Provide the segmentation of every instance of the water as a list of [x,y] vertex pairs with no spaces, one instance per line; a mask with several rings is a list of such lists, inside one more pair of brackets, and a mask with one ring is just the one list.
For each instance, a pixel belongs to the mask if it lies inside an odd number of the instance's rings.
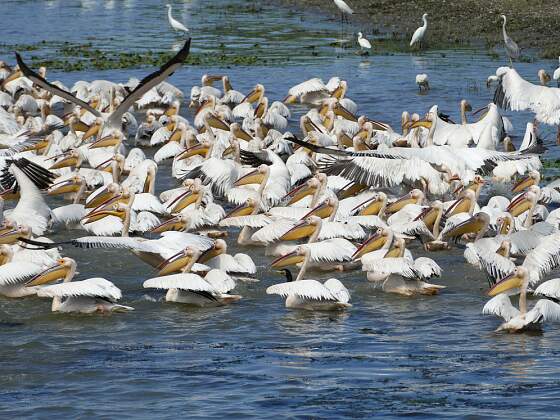
[[[0,298],[0,413],[3,417],[50,416],[114,418],[118,416],[199,417],[355,417],[416,415],[423,416],[526,418],[542,415],[553,418],[560,393],[559,367],[560,335],[555,325],[547,325],[543,335],[500,335],[493,333],[499,321],[481,315],[487,285],[481,273],[465,265],[461,250],[432,255],[446,271],[438,283],[448,286],[439,296],[410,298],[387,295],[370,287],[361,272],[336,274],[351,290],[353,307],[343,314],[286,311],[280,298],[264,294],[265,287],[283,279],[266,269],[270,261],[257,249],[249,250],[259,267],[260,284],[240,284],[238,292],[245,298],[237,304],[217,309],[191,309],[179,304],[163,303],[163,293],[143,290],[142,282],[156,273],[126,251],[66,249],[64,253],[78,260],[81,279],[99,275],[114,281],[123,291],[123,303],[137,308],[132,313],[109,316],[60,315],[50,313],[50,302],[36,298],[12,300]],[[210,50],[219,42],[231,43],[235,51],[254,44],[257,37],[267,58],[306,45],[317,45],[322,54],[292,59],[289,65],[221,68],[183,68],[170,81],[187,92],[206,73],[227,72],[237,90],[247,91],[257,82],[265,84],[269,98],[283,98],[291,85],[310,77],[339,76],[349,81],[349,94],[369,116],[398,126],[402,109],[424,113],[434,103],[457,119],[459,99],[467,98],[475,109],[491,101],[493,91],[485,89],[485,80],[501,63],[477,51],[435,51],[420,56],[404,54],[362,57],[327,46],[338,35],[337,23],[325,17],[291,12],[271,6],[259,6],[258,17],[241,7],[222,7],[234,1],[215,2],[207,10],[197,1],[175,4],[175,18],[182,18],[196,35],[194,48]],[[89,37],[111,49],[145,48],[162,49],[179,41],[167,30],[164,5],[152,0],[117,2],[7,1],[3,10],[3,42],[13,44],[46,40],[82,42]],[[67,73],[49,71],[49,77],[71,85],[75,80],[104,78],[119,81],[147,73],[147,69]],[[553,69],[553,61],[517,65],[522,74],[535,80],[538,68]],[[429,73],[432,87],[428,95],[418,95],[413,77],[420,72]],[[168,163],[159,166],[158,192],[174,185]],[[519,136],[530,115],[508,113]],[[53,235],[53,239],[69,238],[81,232]],[[221,38],[221,27],[238,29]],[[293,120],[294,124],[304,109],[295,109]],[[415,257],[423,253],[413,245]],[[546,139],[552,145],[551,129]]]

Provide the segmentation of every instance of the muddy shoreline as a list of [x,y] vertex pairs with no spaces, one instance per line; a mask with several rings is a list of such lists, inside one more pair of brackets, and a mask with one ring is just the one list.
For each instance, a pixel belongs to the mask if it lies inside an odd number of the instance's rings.
[[[502,38],[500,14],[505,13],[508,18],[507,31],[522,49],[522,61],[531,61],[537,58],[557,59],[560,54],[560,44],[557,37],[560,32],[560,7],[555,7],[551,2],[540,0],[529,1],[523,0],[495,0],[491,2],[483,0],[400,0],[347,0],[355,13],[350,19],[347,30],[355,32],[361,31],[374,36],[381,33],[384,37],[405,42],[409,40],[414,30],[422,24],[421,17],[423,13],[429,13],[429,47],[439,49],[453,46],[462,47],[468,46],[486,49],[490,54],[502,54]],[[277,2],[294,9],[304,9],[332,17],[333,21],[338,23],[340,14],[332,1],[316,0],[277,0]]]

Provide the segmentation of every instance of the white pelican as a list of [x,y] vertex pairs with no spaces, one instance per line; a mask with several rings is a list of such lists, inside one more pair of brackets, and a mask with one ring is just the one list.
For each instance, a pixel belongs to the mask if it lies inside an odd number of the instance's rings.
[[424,73],[420,74],[416,74],[416,84],[418,85],[420,92],[424,91],[428,91],[430,88],[428,75]]
[[[52,297],[52,311],[69,313],[122,312],[134,310],[134,308],[115,303],[122,297],[121,291],[111,282],[102,278],[92,278],[80,281],[72,281],[76,273],[76,261],[66,257],[59,260],[57,264],[36,275],[27,285],[32,286],[44,286],[37,289],[38,297]],[[64,283],[48,286],[44,285],[62,279]]]
[[510,38],[506,31],[506,24],[507,20],[505,15],[501,15],[502,20],[503,18],[502,30],[505,47],[506,52],[510,61],[510,66],[513,67],[513,62],[511,61],[519,58],[520,54],[520,49],[516,42]]
[[168,20],[170,25],[175,31],[184,32],[188,34],[189,33],[189,29],[184,26],[183,24],[172,17],[172,6],[168,3],[166,6],[168,10]]
[[363,51],[364,47],[366,50],[370,50],[372,47],[370,42],[364,37],[363,36],[362,32],[358,32],[357,39],[361,50]]
[[142,287],[147,288],[167,289],[165,301],[183,303],[199,307],[220,306],[235,302],[241,299],[241,295],[236,295],[228,293],[237,286],[234,280],[222,270],[216,269],[212,269],[203,277],[189,272],[201,255],[197,249],[191,248],[186,248],[182,253],[183,258],[187,259],[186,265],[182,268],[180,273],[152,278],[145,281]]
[[420,48],[422,48],[424,43],[424,39],[426,35],[428,24],[427,18],[428,14],[424,13],[422,17],[423,23],[423,25],[415,30],[410,42],[410,47],[414,46],[415,44],[419,44]]
[[503,108],[510,109],[514,111],[523,111],[527,110],[534,113],[537,120],[546,124],[553,125],[560,125],[560,88],[556,88],[538,85],[536,85],[523,79],[515,69],[506,67],[501,67],[496,70],[496,75],[500,78],[500,82],[496,90],[494,98],[494,102]]
[[282,270],[286,276],[286,282],[271,286],[266,289],[267,294],[277,294],[286,298],[285,307],[292,309],[317,310],[341,310],[349,307],[350,294],[346,288],[339,280],[332,278],[328,280],[323,284],[316,280],[307,279],[303,279],[309,259],[310,251],[303,247],[298,247],[297,252],[304,256],[304,259],[297,277],[294,281],[290,271],[286,269]]
[[[495,331],[504,331],[512,333],[530,330],[541,330],[543,322],[550,321],[560,321],[560,305],[548,299],[541,299],[536,303],[532,309],[528,311],[527,304],[527,290],[529,283],[529,270],[524,267],[516,267],[514,271],[508,276],[504,278],[488,291],[488,295],[494,297],[486,303],[482,311],[483,314],[489,314],[501,317],[506,321]],[[547,295],[553,292],[553,298],[558,298],[558,284],[555,280],[551,280],[542,284],[534,293],[539,294]],[[514,289],[520,289],[519,305],[519,309],[515,308],[512,304],[506,292]]]

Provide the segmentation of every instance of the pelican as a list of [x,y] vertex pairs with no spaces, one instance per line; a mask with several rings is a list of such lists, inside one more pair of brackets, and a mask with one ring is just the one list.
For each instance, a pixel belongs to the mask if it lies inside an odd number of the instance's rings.
[[[504,278],[500,281],[488,291],[488,296],[494,297],[483,306],[482,313],[499,316],[506,321],[495,331],[505,331],[511,333],[515,333],[530,330],[541,330],[544,322],[556,322],[560,321],[560,305],[548,299],[540,299],[531,310],[528,310],[527,303],[527,291],[529,284],[529,270],[524,267],[516,267],[512,274]],[[552,296],[557,299],[558,291],[558,283],[551,280],[542,284],[534,293],[547,295],[552,287],[556,292],[556,296]],[[520,289],[519,305],[519,309],[514,307],[506,293],[513,289]]]
[[[52,298],[52,312],[79,313],[93,313],[124,312],[134,310],[134,308],[115,303],[122,297],[121,291],[111,282],[102,278],[92,278],[80,281],[72,281],[76,273],[76,260],[66,257],[61,259],[53,266],[38,274],[28,282],[28,286],[43,286],[37,289],[38,296]],[[43,285],[62,279],[64,283],[48,286]]]
[[510,38],[506,31],[506,25],[507,19],[505,15],[500,15],[503,21],[502,28],[503,38],[506,52],[508,56],[510,63],[510,67],[513,67],[513,60],[519,59],[520,53],[520,49],[516,42]]
[[422,17],[423,23],[423,25],[415,30],[410,42],[410,47],[415,46],[413,45],[417,44],[422,48],[424,43],[424,39],[426,35],[428,24],[427,18],[428,14],[424,13]]
[[300,270],[295,280],[288,269],[281,270],[286,274],[286,282],[271,286],[266,289],[266,294],[277,294],[286,298],[285,307],[292,309],[317,310],[342,310],[352,306],[349,303],[350,295],[347,289],[339,280],[332,278],[328,280],[323,284],[316,280],[309,279],[305,280],[303,278],[305,274],[310,255],[310,251],[304,247],[298,247],[295,252],[304,257]]
[[366,50],[370,50],[372,47],[370,42],[364,37],[363,36],[362,32],[358,32],[358,43],[362,52],[365,47]]
[[180,32],[184,32],[187,34],[189,33],[189,29],[184,26],[183,24],[172,17],[172,6],[168,3],[166,6],[168,10],[168,20],[170,25],[175,31]]
[[216,269],[212,269],[203,277],[189,272],[201,255],[200,251],[194,248],[187,247],[182,253],[182,258],[188,260],[185,266],[181,269],[179,274],[175,274],[157,277],[146,280],[143,285],[144,288],[154,288],[167,290],[165,299],[169,302],[175,302],[187,304],[200,307],[217,306],[221,306],[241,300],[241,295],[235,295],[228,293],[236,286],[234,280],[222,270]]
[[418,85],[420,92],[424,91],[428,91],[430,88],[429,83],[429,79],[427,74],[423,73],[424,74],[420,74],[416,75],[416,84]]

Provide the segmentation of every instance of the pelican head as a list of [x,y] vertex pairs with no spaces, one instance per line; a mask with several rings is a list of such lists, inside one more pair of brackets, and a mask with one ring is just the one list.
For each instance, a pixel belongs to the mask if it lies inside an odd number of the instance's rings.
[[30,238],[32,233],[31,229],[24,225],[12,225],[11,223],[7,223],[0,231],[0,244],[10,245],[15,243],[22,237],[26,238]]
[[54,282],[58,280],[65,279],[71,272],[75,272],[76,262],[71,258],[65,257],[60,259],[52,266],[46,269],[42,272],[33,277],[26,285],[29,286],[38,286]]
[[448,207],[445,213],[446,217],[461,213],[470,213],[472,208],[474,208],[474,204],[476,201],[476,194],[473,190],[469,189],[465,189],[457,200]]
[[198,249],[191,247],[186,247],[185,249],[173,255],[161,263],[157,268],[159,269],[158,276],[163,276],[179,272],[183,270],[186,267],[195,263],[200,257],[201,253]]
[[245,203],[237,207],[236,207],[227,214],[226,214],[225,218],[244,216],[251,215],[254,211],[258,204],[257,200],[252,198],[248,198]]
[[48,190],[48,195],[58,195],[63,194],[74,193],[78,192],[85,182],[85,179],[79,175],[75,175],[70,178],[51,185]]
[[189,229],[190,223],[190,219],[187,215],[183,214],[179,214],[166,221],[161,223],[150,230],[151,233],[161,233],[169,231],[185,231]]
[[306,218],[310,216],[316,216],[322,219],[330,217],[333,212],[338,205],[338,199],[335,197],[329,197],[317,206],[308,212],[303,218]]
[[234,183],[234,187],[252,184],[260,184],[264,182],[268,176],[270,168],[265,164],[261,164],[256,170],[254,170],[240,178]]
[[124,220],[128,211],[130,211],[130,206],[126,205],[122,203],[116,203],[106,207],[104,207],[96,211],[93,211],[89,213],[82,219],[84,224],[92,223],[103,219],[109,216],[119,217],[122,220]]
[[512,192],[519,193],[527,188],[534,185],[538,185],[540,181],[541,177],[539,171],[532,170],[528,174],[512,187]]
[[537,185],[533,185],[529,187],[528,191],[514,199],[507,208],[506,211],[510,213],[514,218],[524,213],[536,205],[540,194],[540,189]]
[[526,268],[522,266],[517,266],[511,274],[505,277],[494,285],[491,289],[487,292],[488,296],[495,296],[501,293],[514,289],[521,288],[528,280],[529,276],[529,272]]
[[374,194],[371,198],[363,202],[354,208],[353,211],[359,208],[361,208],[358,215],[362,216],[371,215],[379,215],[385,204],[386,204],[387,198],[386,194],[382,192],[379,192]]
[[357,260],[367,253],[375,251],[381,249],[388,241],[392,240],[393,234],[389,229],[383,228],[378,228],[376,232],[360,245],[355,252],[352,257],[353,260]]
[[116,183],[110,183],[100,191],[90,200],[86,203],[85,208],[96,208],[104,203],[108,202],[110,200],[114,197],[122,192],[121,186]]
[[410,204],[420,204],[424,199],[424,194],[421,190],[413,189],[408,193],[386,207],[386,213],[389,214],[395,213],[399,211],[407,205]]
[[298,223],[287,232],[279,238],[283,241],[291,241],[305,238],[309,237],[314,234],[316,230],[321,226],[322,220],[320,217],[314,215],[305,218]]
[[89,145],[90,150],[91,149],[107,147],[115,147],[121,144],[123,140],[123,133],[119,130],[113,130],[110,134],[99,139]]
[[284,268],[290,266],[301,264],[308,252],[307,248],[303,246],[297,246],[294,251],[287,254],[281,256],[272,261],[271,268],[278,269]]
[[203,253],[200,256],[197,261],[198,263],[202,263],[206,262],[215,257],[226,253],[227,249],[227,243],[221,239],[217,239],[214,243],[214,245]]
[[254,103],[261,100],[262,97],[264,96],[265,90],[264,86],[261,84],[257,84],[249,94],[244,98],[242,102],[245,102]]
[[314,194],[319,188],[321,183],[318,179],[314,177],[315,178],[311,178],[301,185],[295,188],[288,192],[284,198],[289,198],[288,205],[291,205],[301,200],[306,196]]
[[60,157],[62,158],[49,167],[49,170],[59,169],[69,167],[78,167],[81,163],[81,157],[80,153],[77,149],[73,149],[63,154],[56,156],[53,158]]
[[458,239],[462,236],[466,234],[477,234],[477,237],[481,237],[485,233],[488,228],[490,221],[490,217],[487,213],[479,212],[463,222],[454,227],[444,234],[444,238]]
[[89,129],[86,131],[82,137],[82,142],[84,142],[91,137],[95,136],[96,135],[100,132],[100,130],[103,125],[103,119],[98,117],[91,125]]
[[206,140],[202,142],[188,148],[179,154],[176,158],[178,160],[182,160],[190,158],[197,155],[201,155],[205,157],[210,149],[211,143]]
[[496,219],[496,223],[498,228],[497,231],[498,234],[502,234],[506,235],[510,233],[512,229],[514,224],[513,217],[508,213],[507,213],[503,215],[505,216],[501,216]]

